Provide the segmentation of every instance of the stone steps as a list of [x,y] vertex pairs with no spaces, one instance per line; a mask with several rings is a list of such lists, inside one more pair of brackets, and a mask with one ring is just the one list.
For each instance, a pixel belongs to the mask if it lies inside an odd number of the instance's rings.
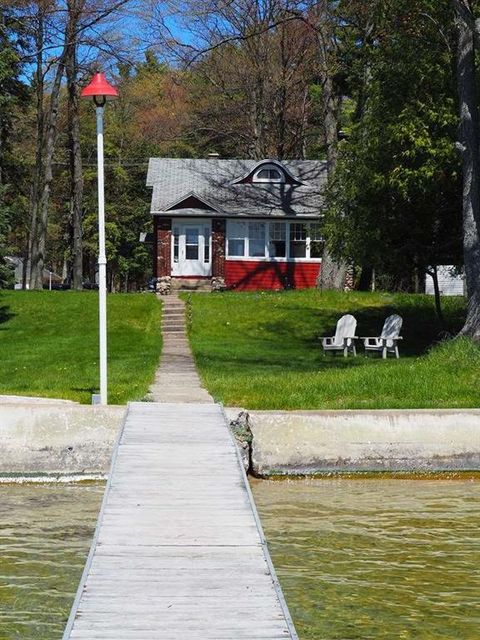
[[197,372],[186,333],[185,308],[184,302],[177,297],[176,292],[168,296],[161,296],[163,307],[162,329],[163,347],[159,368],[156,373],[155,379],[150,389],[150,394],[153,400],[157,402],[202,403],[212,403],[213,399],[202,386]]
[[199,292],[201,291],[206,292],[211,292],[211,278],[199,279],[194,279],[182,278],[180,279],[172,278],[171,283],[171,291],[178,292],[188,292],[192,291]]

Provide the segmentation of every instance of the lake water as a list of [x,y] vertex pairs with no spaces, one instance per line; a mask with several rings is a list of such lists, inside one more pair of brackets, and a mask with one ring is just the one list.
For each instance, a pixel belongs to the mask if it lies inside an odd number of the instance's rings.
[[[252,486],[276,568],[301,639],[330,640],[370,639],[475,640],[480,636],[480,482],[449,481],[357,480],[323,480],[274,481],[253,481]],[[60,640],[89,548],[103,492],[103,485],[0,485],[0,640]]]
[[293,481],[253,481],[252,487],[273,560],[300,638],[322,640],[410,639],[415,640],[477,640],[480,636],[480,481],[367,480],[322,479]]
[[0,485],[0,640],[57,640],[61,638],[89,549],[104,489],[103,484],[58,484],[30,485]]

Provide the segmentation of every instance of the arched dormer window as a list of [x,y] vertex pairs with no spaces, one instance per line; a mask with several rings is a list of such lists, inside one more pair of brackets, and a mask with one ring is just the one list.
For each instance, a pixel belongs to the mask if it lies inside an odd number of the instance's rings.
[[285,183],[285,175],[280,168],[273,164],[263,164],[254,173],[252,178],[252,182],[257,183]]

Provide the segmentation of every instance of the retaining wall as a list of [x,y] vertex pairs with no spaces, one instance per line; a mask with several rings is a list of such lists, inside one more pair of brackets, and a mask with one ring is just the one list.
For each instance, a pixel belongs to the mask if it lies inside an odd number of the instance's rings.
[[[256,475],[319,473],[326,472],[385,471],[411,471],[480,470],[480,410],[349,411],[307,411],[285,412],[249,411],[249,422],[253,437],[250,451],[252,472]],[[238,415],[238,411],[228,410],[229,418]]]
[[[246,460],[255,475],[293,474],[368,471],[396,471],[425,472],[455,470],[480,470],[480,410],[401,410],[393,411],[299,411],[292,412],[252,411],[247,416],[253,442],[244,445]],[[0,475],[19,474],[31,475],[42,474],[76,475],[103,474],[108,472],[112,451],[126,408],[122,406],[89,406],[66,402],[14,400],[6,401],[0,398]],[[238,418],[240,409],[226,409],[227,417],[231,420]]]
[[17,474],[27,475],[48,474],[76,475],[81,474],[103,474],[108,472],[113,447],[125,410],[124,406],[90,406],[67,402],[24,400],[20,401],[0,401],[0,475]]

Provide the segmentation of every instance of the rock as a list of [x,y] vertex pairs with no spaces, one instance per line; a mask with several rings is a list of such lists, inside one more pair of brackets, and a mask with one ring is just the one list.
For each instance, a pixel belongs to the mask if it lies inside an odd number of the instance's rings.
[[253,439],[253,434],[250,425],[249,414],[245,411],[241,411],[238,415],[236,419],[230,421],[230,427],[237,443],[242,459],[245,470],[248,474],[251,468],[251,447]]
[[171,276],[164,276],[157,278],[156,287],[156,292],[161,295],[170,295],[171,291]]
[[212,277],[211,282],[211,288],[212,292],[224,291],[227,287],[226,286],[225,279],[221,277]]

